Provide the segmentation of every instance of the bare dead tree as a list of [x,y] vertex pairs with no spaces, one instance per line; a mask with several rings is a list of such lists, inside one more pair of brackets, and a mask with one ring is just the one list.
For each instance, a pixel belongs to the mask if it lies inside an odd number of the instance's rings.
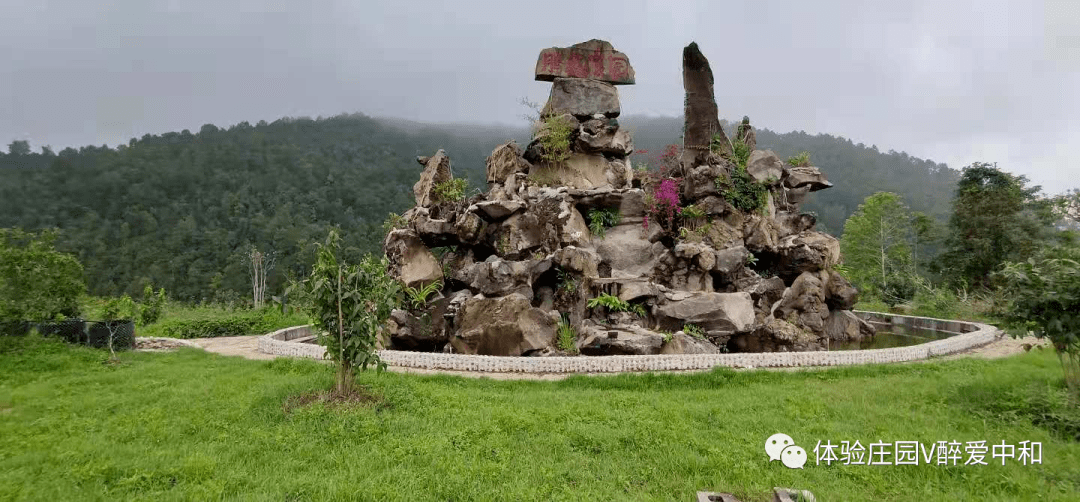
[[272,252],[268,253],[261,252],[253,245],[247,257],[249,268],[249,275],[252,282],[254,307],[257,309],[263,307],[265,295],[267,275],[273,270],[276,260],[276,254]]

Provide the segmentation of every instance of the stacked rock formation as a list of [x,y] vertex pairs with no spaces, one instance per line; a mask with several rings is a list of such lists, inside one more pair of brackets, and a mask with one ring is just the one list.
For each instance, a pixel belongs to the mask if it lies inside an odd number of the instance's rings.
[[[463,200],[441,200],[435,187],[453,178],[445,151],[417,159],[425,167],[414,189],[416,204],[383,242],[393,275],[416,290],[435,283],[437,291],[428,302],[393,312],[385,345],[398,349],[495,355],[532,356],[577,353],[589,355],[825,350],[832,341],[856,340],[873,334],[873,328],[850,312],[857,291],[833,269],[840,259],[837,239],[814,230],[814,216],[797,212],[808,192],[832,186],[816,167],[787,165],[770,151],[754,150],[755,136],[747,118],[741,123],[734,139],[751,147],[744,169],[720,127],[712,91],[713,77],[707,61],[693,43],[684,50],[684,84],[687,94],[685,145],[678,196],[683,207],[693,205],[699,215],[678,217],[670,224],[644,224],[656,195],[655,179],[635,180],[627,158],[633,149],[630,135],[618,126],[619,104],[615,84],[633,84],[635,75],[628,59],[606,42],[594,40],[566,48],[544,49],[537,64],[535,79],[554,82],[541,116],[543,123],[523,152],[513,141],[497,147],[487,161],[488,192]],[[740,210],[726,197],[736,177],[748,175],[765,190],[765,206],[751,211]],[[553,155],[546,134],[565,134],[550,126],[555,120],[570,126],[561,155]],[[611,220],[591,220],[618,213],[618,222],[599,233]],[[563,343],[556,339],[562,323]]]

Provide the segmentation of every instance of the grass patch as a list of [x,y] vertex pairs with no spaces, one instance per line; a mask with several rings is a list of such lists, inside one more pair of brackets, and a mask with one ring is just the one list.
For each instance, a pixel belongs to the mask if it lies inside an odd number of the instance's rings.
[[[1034,422],[1033,406],[1012,401],[1032,389],[1063,386],[1059,362],[1048,350],[996,361],[968,360],[795,372],[717,370],[693,375],[655,374],[571,378],[560,381],[507,381],[367,372],[357,380],[382,400],[381,405],[329,406],[315,399],[285,411],[283,403],[332,388],[335,368],[309,360],[252,361],[186,349],[173,353],[123,353],[121,366],[101,365],[108,353],[31,337],[3,337],[0,345],[0,500],[190,500],[223,499],[324,500],[691,500],[696,490],[732,491],[743,500],[768,500],[773,486],[811,489],[819,500],[1075,500],[1080,487],[1080,443]],[[818,439],[862,441],[1038,441],[1043,443],[1043,464],[1025,466],[988,459],[986,466],[816,466],[812,449]],[[766,458],[763,441],[776,432],[788,433],[810,456],[805,469],[789,469]]]
[[214,306],[186,306],[178,304],[169,304],[166,308],[164,316],[156,323],[145,326],[137,326],[136,336],[147,337],[193,338],[254,335],[265,334],[283,328],[308,324],[312,321],[305,315],[294,312],[284,314],[276,307],[268,307],[258,310],[230,309]]

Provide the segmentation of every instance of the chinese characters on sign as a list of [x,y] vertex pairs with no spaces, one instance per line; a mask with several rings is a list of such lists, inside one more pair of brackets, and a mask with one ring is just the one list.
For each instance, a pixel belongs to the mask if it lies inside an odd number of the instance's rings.
[[634,84],[634,75],[628,59],[624,54],[611,50],[572,47],[570,48],[551,48],[543,50],[540,55],[536,69],[536,80],[551,81],[558,77],[589,78],[615,84]]

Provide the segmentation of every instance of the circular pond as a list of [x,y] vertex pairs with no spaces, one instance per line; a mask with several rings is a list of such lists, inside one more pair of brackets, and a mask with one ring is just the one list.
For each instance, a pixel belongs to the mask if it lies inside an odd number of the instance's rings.
[[[987,344],[1000,336],[1000,330],[988,324],[881,313],[855,311],[858,315],[875,325],[882,337],[869,341],[869,348],[857,347],[831,348],[825,351],[800,352],[699,354],[687,355],[555,356],[551,357],[510,357],[381,350],[379,356],[391,366],[416,369],[497,373],[549,374],[705,370],[718,366],[737,368],[832,366],[912,361],[959,352]],[[263,336],[258,339],[259,350],[270,354],[321,359],[325,357],[325,347],[310,343],[312,333],[309,325],[282,329]]]

